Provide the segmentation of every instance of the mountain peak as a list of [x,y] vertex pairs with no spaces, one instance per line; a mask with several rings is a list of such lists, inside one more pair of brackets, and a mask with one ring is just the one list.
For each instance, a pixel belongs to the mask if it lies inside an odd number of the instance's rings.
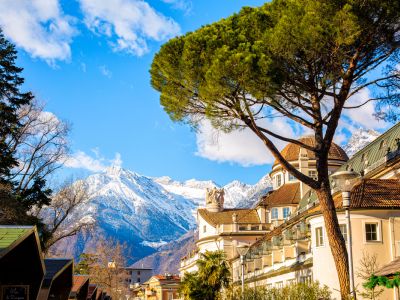
[[348,155],[350,157],[351,157],[357,152],[363,148],[377,138],[380,134],[380,133],[372,129],[359,128],[353,132],[352,135],[345,146],[343,148]]

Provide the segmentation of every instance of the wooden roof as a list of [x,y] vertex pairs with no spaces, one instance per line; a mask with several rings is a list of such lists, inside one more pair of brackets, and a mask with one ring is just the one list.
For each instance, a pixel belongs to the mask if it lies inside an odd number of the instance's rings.
[[[298,160],[300,152],[301,146],[294,144],[290,143],[284,147],[284,148],[281,152],[282,156],[288,161]],[[341,147],[334,143],[332,143],[329,153],[328,158],[331,160],[347,161],[348,157],[344,150]],[[307,136],[298,139],[303,143],[309,146],[315,146],[315,138],[311,136]],[[308,159],[315,159],[314,152],[307,150]],[[273,165],[274,166],[280,163],[276,159]]]
[[[58,277],[64,270],[69,267],[72,269],[73,267],[73,260],[71,259],[45,259],[44,261],[46,269],[46,273],[43,280],[42,287],[49,287],[54,278]],[[72,279],[72,274],[71,276],[71,281]]]
[[377,271],[376,270],[375,275],[380,276],[390,276],[400,272],[400,257],[398,257],[391,262],[385,265]]
[[97,288],[98,288],[97,284],[89,284],[87,299],[91,299],[92,298],[96,299],[97,295]]
[[262,197],[261,202],[257,205],[264,205],[268,207],[287,205],[297,205],[300,201],[300,185],[299,181],[294,183],[287,183],[282,186],[276,190]]
[[237,224],[252,224],[260,223],[260,220],[256,210],[254,209],[225,209],[220,212],[211,212],[206,209],[198,209],[198,214],[209,224],[214,226],[218,224],[233,224],[233,214],[237,214]]

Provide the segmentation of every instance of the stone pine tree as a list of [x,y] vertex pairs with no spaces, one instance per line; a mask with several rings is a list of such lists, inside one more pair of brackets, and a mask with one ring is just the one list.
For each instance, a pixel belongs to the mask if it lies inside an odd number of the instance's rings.
[[[346,246],[340,231],[330,188],[327,160],[330,148],[343,111],[347,109],[355,109],[370,101],[376,104],[376,117],[394,121],[398,119],[400,77],[399,72],[400,2],[387,0],[274,0],[256,8],[244,8],[237,14],[167,42],[155,56],[150,70],[152,86],[160,92],[160,102],[172,120],[189,123],[195,128],[207,119],[217,129],[228,131],[248,128],[262,141],[266,148],[285,169],[299,180],[314,189],[318,197],[339,279],[342,299],[347,299],[350,289]],[[275,144],[276,139],[295,144],[314,153],[317,163],[318,177],[314,179],[300,172],[281,155]],[[312,133],[316,142],[310,145],[294,139],[266,125],[265,118],[284,117],[292,124]],[[348,99],[369,88],[371,97],[353,106]]]

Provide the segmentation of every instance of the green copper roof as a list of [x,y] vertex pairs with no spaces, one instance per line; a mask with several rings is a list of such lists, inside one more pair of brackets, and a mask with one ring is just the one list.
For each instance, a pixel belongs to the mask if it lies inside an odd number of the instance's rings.
[[364,172],[364,175],[373,170],[384,164],[392,157],[397,156],[400,152],[400,123],[398,123],[373,141],[365,147],[353,155],[353,157],[346,163],[341,166],[338,171],[353,170],[357,172]]
[[32,232],[33,232],[34,227],[30,226],[0,226],[0,257],[2,252],[13,244],[18,242]]

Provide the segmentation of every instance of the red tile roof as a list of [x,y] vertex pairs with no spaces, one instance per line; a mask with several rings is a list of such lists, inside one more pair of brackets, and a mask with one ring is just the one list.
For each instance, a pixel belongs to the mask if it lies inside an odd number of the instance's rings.
[[89,276],[83,275],[74,275],[73,280],[73,286],[71,290],[71,292],[78,292],[85,283],[89,280]]
[[180,281],[180,277],[177,275],[172,275],[171,278],[167,278],[167,276],[159,274],[157,275],[151,276],[159,280],[173,280]]
[[278,189],[262,197],[260,204],[269,207],[285,205],[295,205],[299,203],[301,198],[300,197],[300,183],[296,182],[297,183],[287,183],[282,186]]
[[[354,187],[351,193],[351,199],[350,204],[351,208],[400,208],[400,180],[396,179],[364,179],[358,184]],[[341,195],[335,199],[335,206],[338,208],[342,208],[342,199]]]
[[260,223],[260,220],[256,210],[254,209],[225,209],[220,212],[211,212],[206,209],[198,209],[199,215],[209,224],[214,226],[218,224],[233,224],[233,215],[236,214],[236,219],[238,224],[253,224]]
[[[289,143],[281,152],[282,156],[288,161],[293,161],[298,159],[300,151],[300,146],[295,144]],[[334,160],[347,161],[348,157],[344,150],[341,147],[334,143],[333,142],[329,151],[329,156],[328,154],[329,159]],[[304,137],[298,140],[309,146],[315,146],[315,138],[310,136]],[[315,159],[314,152],[307,150],[308,158],[311,159]],[[279,164],[275,159],[274,166]]]

